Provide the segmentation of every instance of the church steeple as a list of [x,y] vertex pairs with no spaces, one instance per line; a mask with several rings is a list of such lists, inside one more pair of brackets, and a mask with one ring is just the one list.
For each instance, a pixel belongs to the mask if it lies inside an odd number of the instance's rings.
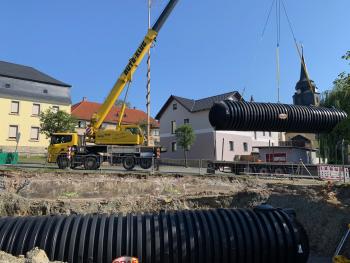
[[300,80],[298,81],[307,81],[308,79],[307,69],[305,71],[306,65],[304,57],[304,55],[302,52],[301,68],[300,76]]
[[303,105],[307,106],[312,105],[318,106],[320,101],[319,97],[319,93],[317,92],[317,88],[314,82],[310,79],[309,80],[309,75],[307,70],[304,56],[304,52],[302,52],[300,78],[295,87],[296,92],[293,97],[294,104],[297,105]]

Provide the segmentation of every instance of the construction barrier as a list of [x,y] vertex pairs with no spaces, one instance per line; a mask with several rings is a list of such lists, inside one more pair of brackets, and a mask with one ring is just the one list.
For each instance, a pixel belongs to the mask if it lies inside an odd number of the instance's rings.
[[13,153],[1,152],[0,155],[0,165],[9,164],[17,164],[18,162],[18,153]]

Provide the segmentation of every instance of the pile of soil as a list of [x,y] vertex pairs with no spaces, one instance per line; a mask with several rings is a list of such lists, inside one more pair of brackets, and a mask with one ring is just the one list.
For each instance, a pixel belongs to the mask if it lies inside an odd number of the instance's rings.
[[54,261],[49,261],[48,257],[44,251],[37,248],[34,248],[34,249],[28,252],[27,253],[25,257],[24,255],[17,257],[13,256],[2,251],[0,251],[0,263],[62,263],[64,262]]
[[85,174],[63,173],[46,173],[34,174],[27,172],[5,172],[0,179],[0,216],[24,216],[33,215],[105,213],[123,213],[158,212],[162,210],[202,209],[215,208],[251,208],[263,203],[268,203],[275,207],[292,208],[296,210],[298,220],[302,223],[309,235],[311,249],[315,255],[331,257],[350,220],[350,185],[332,184],[325,182],[309,180],[267,179],[260,179],[253,177],[215,176],[172,176],[166,175],[146,176],[142,174]]

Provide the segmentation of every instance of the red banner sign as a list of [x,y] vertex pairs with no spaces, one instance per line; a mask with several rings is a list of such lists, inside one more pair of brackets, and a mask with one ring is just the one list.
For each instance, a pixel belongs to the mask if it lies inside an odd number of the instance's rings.
[[139,260],[137,258],[129,257],[121,257],[116,259],[111,263],[139,263]]

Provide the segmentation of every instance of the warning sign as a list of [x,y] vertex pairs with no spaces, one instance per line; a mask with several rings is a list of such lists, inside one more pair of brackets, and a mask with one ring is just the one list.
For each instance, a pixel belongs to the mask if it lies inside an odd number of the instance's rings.
[[324,180],[343,180],[344,178],[344,174],[346,179],[349,179],[349,168],[347,167],[345,167],[345,169],[341,166],[319,165],[321,166],[318,166],[318,173],[320,178]]

